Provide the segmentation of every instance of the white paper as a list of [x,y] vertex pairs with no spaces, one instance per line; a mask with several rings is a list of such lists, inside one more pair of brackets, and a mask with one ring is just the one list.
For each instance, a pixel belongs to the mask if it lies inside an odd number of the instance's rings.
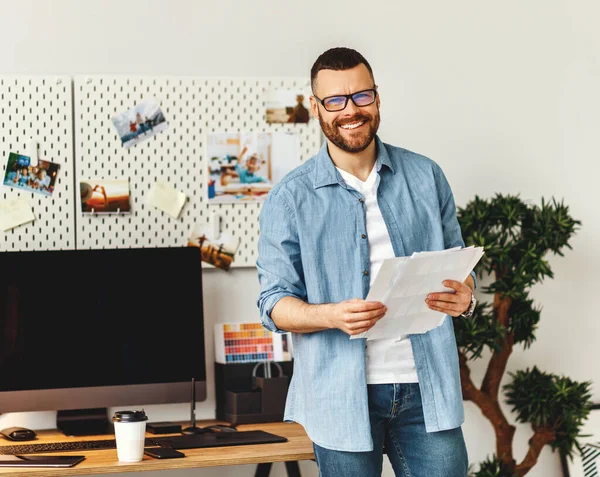
[[148,203],[153,206],[172,216],[172,217],[177,219],[186,200],[186,195],[182,192],[178,191],[166,182],[162,181],[158,181],[151,188],[148,198]]
[[5,231],[9,230],[23,224],[34,221],[35,217],[28,200],[24,198],[14,198],[16,199],[11,199],[0,202],[0,228]]
[[365,338],[369,340],[389,338],[400,339],[403,335],[424,333],[442,324],[446,316],[444,313],[432,310],[425,304],[425,299],[429,293],[454,291],[442,285],[445,280],[464,282],[482,256],[483,247],[456,248],[440,251],[414,253],[411,257],[397,257],[384,260],[366,299],[370,301],[380,301],[388,307],[387,314],[369,330],[358,335],[354,335],[349,339]]

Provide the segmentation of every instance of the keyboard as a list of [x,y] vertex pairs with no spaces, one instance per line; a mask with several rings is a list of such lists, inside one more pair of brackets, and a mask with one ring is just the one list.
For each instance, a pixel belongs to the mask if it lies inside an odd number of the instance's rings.
[[[287,438],[262,431],[239,431],[235,432],[214,432],[192,435],[184,435],[153,437],[145,438],[145,447],[170,447],[176,449],[184,449],[256,444],[286,442]],[[97,450],[116,449],[116,439],[103,439],[101,440],[75,441],[10,445],[0,445],[0,455],[10,455],[44,453]]]

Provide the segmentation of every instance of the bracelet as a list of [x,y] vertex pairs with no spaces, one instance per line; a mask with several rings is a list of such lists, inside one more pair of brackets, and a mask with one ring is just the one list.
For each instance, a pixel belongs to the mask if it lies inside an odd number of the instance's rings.
[[474,311],[476,306],[476,300],[473,292],[472,290],[471,301],[469,307],[464,312],[459,315],[464,318],[468,318],[472,317]]

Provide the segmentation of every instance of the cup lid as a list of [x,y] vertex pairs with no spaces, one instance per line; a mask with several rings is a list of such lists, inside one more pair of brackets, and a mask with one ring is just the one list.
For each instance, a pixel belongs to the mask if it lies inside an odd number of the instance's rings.
[[116,411],[113,416],[113,422],[137,422],[146,421],[148,418],[144,411],[145,410],[135,411],[130,411],[126,410],[124,411]]

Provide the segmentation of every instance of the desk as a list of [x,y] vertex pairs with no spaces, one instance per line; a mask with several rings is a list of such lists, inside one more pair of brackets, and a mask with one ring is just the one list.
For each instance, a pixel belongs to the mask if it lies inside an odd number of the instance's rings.
[[[150,471],[239,465],[246,464],[258,464],[255,477],[267,477],[273,462],[285,462],[290,477],[300,477],[296,461],[314,459],[312,443],[301,425],[294,423],[275,422],[277,423],[246,424],[237,426],[238,430],[261,430],[285,437],[289,442],[254,445],[231,446],[216,448],[186,449],[181,451],[186,454],[186,458],[158,460],[145,455],[142,461],[135,463],[122,463],[117,460],[116,449],[61,452],[52,454],[61,454],[86,455],[86,459],[72,468],[24,468],[10,467],[0,468],[0,476],[9,475],[13,477],[62,477],[79,475]],[[94,440],[105,438],[113,440],[115,435],[68,437],[55,430],[40,430],[36,441],[23,442],[23,444],[69,441]],[[201,427],[221,423],[221,421],[198,421],[197,425]],[[8,445],[8,441],[1,441],[0,445]],[[147,433],[146,437],[156,437],[156,435]],[[16,445],[16,441],[9,444]],[[182,426],[188,426],[187,422]]]

